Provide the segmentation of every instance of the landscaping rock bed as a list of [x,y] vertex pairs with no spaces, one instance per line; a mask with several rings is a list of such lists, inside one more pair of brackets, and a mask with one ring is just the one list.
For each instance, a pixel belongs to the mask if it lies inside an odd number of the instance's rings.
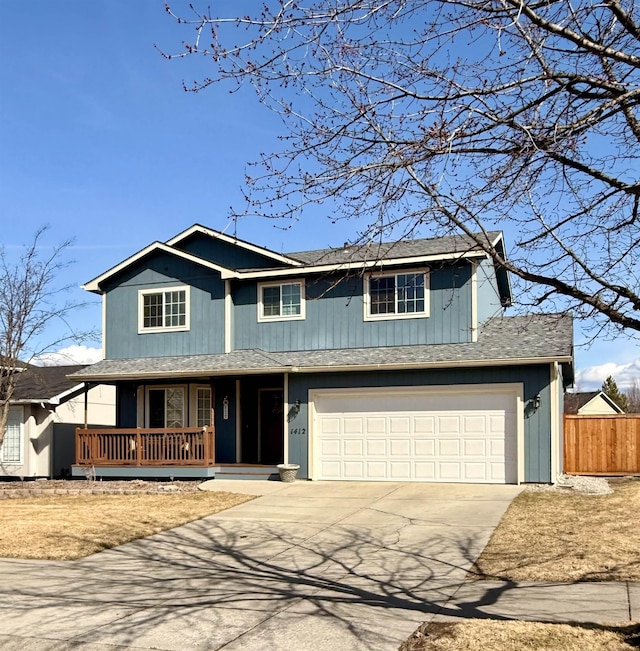
[[123,480],[105,481],[77,479],[79,480],[42,480],[10,481],[0,482],[0,500],[5,499],[43,496],[92,494],[96,495],[186,493],[198,491],[199,481],[169,481]]

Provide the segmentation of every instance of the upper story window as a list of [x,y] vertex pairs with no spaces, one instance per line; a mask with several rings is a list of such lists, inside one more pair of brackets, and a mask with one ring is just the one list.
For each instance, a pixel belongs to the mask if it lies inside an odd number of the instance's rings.
[[139,333],[189,330],[189,302],[190,294],[188,286],[157,289],[139,291],[139,324],[138,329]]
[[304,283],[300,281],[295,282],[260,284],[258,288],[259,299],[258,304],[258,321],[270,321],[296,319],[305,319]]
[[365,320],[424,317],[429,315],[428,292],[428,274],[422,271],[418,272],[413,271],[390,274],[377,274],[368,276],[365,280]]

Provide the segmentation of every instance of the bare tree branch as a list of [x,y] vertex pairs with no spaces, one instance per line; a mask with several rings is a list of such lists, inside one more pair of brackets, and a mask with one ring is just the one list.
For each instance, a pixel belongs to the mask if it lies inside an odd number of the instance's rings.
[[[456,232],[473,236],[489,255],[519,279],[517,299],[528,308],[573,310],[580,316],[596,318],[594,326],[640,331],[640,286],[638,201],[640,196],[640,29],[633,0],[549,0],[312,0],[304,5],[285,0],[252,16],[223,17],[193,5],[185,17],[167,7],[168,15],[196,36],[183,44],[183,52],[163,53],[167,58],[201,56],[210,61],[212,73],[188,88],[197,92],[220,81],[253,85],[260,102],[281,116],[286,128],[281,151],[261,155],[247,179],[246,206],[234,216],[257,215],[297,221],[310,206],[324,206],[330,221],[358,220],[359,242]],[[508,256],[487,246],[485,232],[503,228],[516,235]]]

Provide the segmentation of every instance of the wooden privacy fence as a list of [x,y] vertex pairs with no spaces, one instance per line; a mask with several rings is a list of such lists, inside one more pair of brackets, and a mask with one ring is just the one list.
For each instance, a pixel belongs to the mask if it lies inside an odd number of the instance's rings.
[[569,474],[588,475],[625,475],[640,474],[640,414],[630,415],[596,415],[592,416],[572,415],[564,415],[564,472]]

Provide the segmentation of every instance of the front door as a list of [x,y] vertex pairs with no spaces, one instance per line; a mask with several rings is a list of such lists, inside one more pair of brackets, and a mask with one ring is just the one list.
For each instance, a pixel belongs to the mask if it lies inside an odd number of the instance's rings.
[[258,427],[258,463],[272,465],[283,462],[284,425],[283,420],[283,390],[278,388],[263,388],[258,391],[259,406],[258,413],[259,418]]

